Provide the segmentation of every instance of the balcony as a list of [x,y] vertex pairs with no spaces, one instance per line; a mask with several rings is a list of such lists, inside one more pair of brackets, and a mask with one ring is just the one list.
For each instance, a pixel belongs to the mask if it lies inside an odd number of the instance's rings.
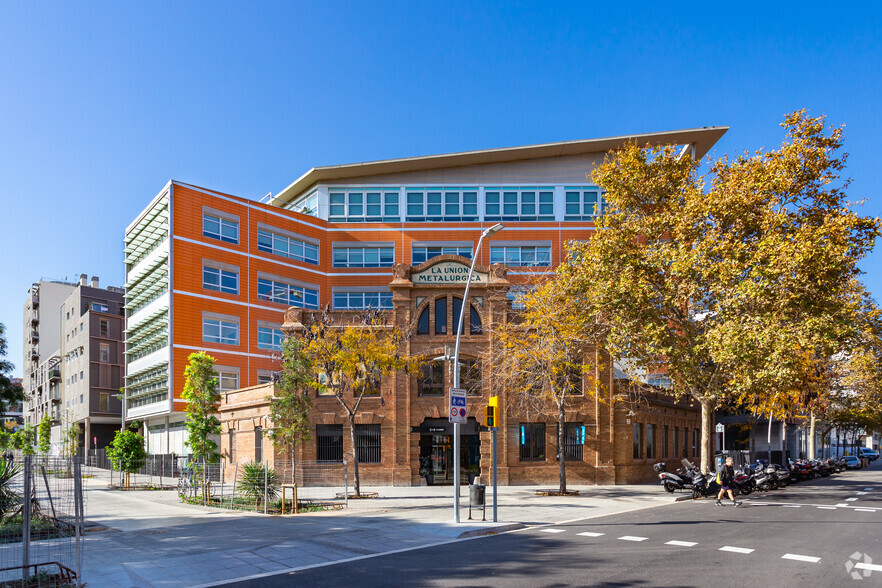
[[49,398],[53,404],[61,404],[61,389],[58,387],[53,387],[48,394]]
[[32,297],[32,307],[36,309],[37,308],[39,307],[39,294],[33,294]]
[[39,341],[39,332],[35,330],[34,330],[32,331],[31,332],[31,340],[35,342]]
[[59,367],[55,367],[48,370],[48,377],[50,381],[61,381],[61,370]]
[[34,361],[38,361],[40,357],[39,353],[37,349],[38,348],[32,348],[30,352],[30,359]]
[[33,327],[37,327],[39,324],[39,318],[37,315],[33,315],[31,319],[31,324]]

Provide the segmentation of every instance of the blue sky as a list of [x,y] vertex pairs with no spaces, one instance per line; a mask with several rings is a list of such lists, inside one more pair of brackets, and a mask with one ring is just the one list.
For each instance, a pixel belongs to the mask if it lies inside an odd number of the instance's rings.
[[[170,178],[252,198],[279,191],[311,166],[716,125],[732,127],[711,155],[778,146],[783,136],[778,125],[785,113],[804,107],[844,125],[853,200],[867,199],[863,213],[882,216],[882,191],[874,145],[882,130],[879,104],[882,51],[882,4],[875,2],[835,5],[805,2],[789,7],[774,3],[626,4],[453,2],[278,3],[180,2],[4,2],[0,8],[0,198],[3,221],[3,287],[0,291],[0,322],[7,324],[11,361],[21,364],[21,312],[29,285],[42,277],[75,279],[81,272],[100,276],[103,286],[123,283],[122,242],[124,228]],[[878,250],[862,264],[872,293],[882,299],[882,255]]]

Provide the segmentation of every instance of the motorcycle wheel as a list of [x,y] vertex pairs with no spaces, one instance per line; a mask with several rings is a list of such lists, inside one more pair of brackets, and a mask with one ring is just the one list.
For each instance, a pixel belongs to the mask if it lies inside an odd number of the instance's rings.
[[667,480],[664,484],[665,489],[668,493],[672,493],[676,490],[676,486],[671,482],[667,482]]
[[697,488],[693,488],[692,492],[692,496],[693,500],[700,498],[702,495],[701,489]]
[[746,484],[742,486],[740,490],[742,495],[749,495],[752,491],[750,485]]
[[771,486],[767,483],[763,483],[758,486],[759,491],[767,492],[771,490]]

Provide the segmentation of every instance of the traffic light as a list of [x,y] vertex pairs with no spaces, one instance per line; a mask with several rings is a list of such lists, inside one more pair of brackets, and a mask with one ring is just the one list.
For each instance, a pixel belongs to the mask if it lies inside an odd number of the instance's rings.
[[492,406],[493,405],[488,405],[485,410],[486,418],[486,426],[491,428],[496,426],[495,423],[495,415],[496,407]]

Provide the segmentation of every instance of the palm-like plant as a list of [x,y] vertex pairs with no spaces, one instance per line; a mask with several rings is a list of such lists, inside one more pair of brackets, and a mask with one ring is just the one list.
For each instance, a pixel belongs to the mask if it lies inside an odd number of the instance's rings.
[[268,469],[262,464],[254,462],[250,462],[244,465],[244,472],[238,490],[245,496],[254,501],[255,506],[261,503],[266,495],[267,499],[271,500],[277,497],[279,490],[279,482],[274,469]]
[[12,489],[12,481],[22,470],[22,466],[13,462],[12,460],[0,459],[0,517],[6,518],[9,515],[20,511],[22,503],[22,497]]

